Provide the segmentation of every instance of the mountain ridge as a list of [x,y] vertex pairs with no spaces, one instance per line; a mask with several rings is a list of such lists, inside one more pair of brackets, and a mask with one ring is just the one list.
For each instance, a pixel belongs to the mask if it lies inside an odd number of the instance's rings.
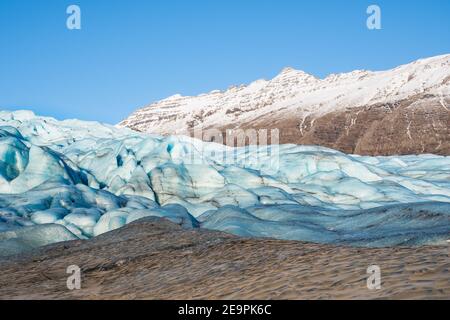
[[225,137],[229,129],[280,129],[280,143],[313,144],[333,148],[348,153],[356,153],[364,155],[383,155],[429,153],[446,155],[450,154],[450,68],[450,54],[415,61],[386,71],[356,70],[348,73],[332,74],[322,79],[301,71],[288,67],[271,80],[258,80],[246,85],[234,86],[224,91],[216,90],[193,97],[175,95],[137,110],[117,126],[145,132],[166,135],[192,135],[194,130],[218,129]]

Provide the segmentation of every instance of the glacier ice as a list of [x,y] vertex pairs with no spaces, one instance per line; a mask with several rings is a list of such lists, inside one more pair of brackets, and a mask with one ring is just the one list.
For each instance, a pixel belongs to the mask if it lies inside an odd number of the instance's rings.
[[[113,230],[138,219],[150,216],[164,217],[187,228],[207,228],[224,231],[243,236],[265,237],[362,246],[418,245],[443,243],[450,238],[450,157],[430,155],[379,157],[365,157],[347,154],[321,147],[289,145],[234,148],[181,136],[164,137],[144,134],[95,122],[72,120],[60,121],[50,118],[39,117],[28,111],[0,112],[0,245],[6,253],[73,238],[86,239]],[[23,236],[28,227],[35,238],[42,236],[42,241],[28,241]]]
[[80,239],[63,226],[55,224],[43,224],[41,225],[30,226],[2,232],[0,232],[0,256],[7,256],[21,253],[36,248],[54,243]]

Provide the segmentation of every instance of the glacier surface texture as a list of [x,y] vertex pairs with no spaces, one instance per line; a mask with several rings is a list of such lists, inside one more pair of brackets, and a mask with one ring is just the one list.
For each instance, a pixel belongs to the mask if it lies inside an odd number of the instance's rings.
[[145,134],[98,123],[73,120],[60,121],[50,118],[39,117],[28,111],[0,112],[0,256],[20,252],[51,243],[75,239],[87,239],[121,227],[130,222],[149,216],[163,217],[189,228],[205,228],[224,231],[241,236],[260,237],[371,247],[410,245],[444,244],[450,237],[450,157],[430,155],[389,157],[365,157],[350,155],[322,147],[289,145],[234,148],[181,136],[164,137]]

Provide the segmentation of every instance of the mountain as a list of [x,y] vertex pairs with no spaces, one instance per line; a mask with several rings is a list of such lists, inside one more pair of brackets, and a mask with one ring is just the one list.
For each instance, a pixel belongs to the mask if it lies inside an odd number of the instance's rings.
[[[288,67],[272,80],[259,80],[247,85],[236,86],[224,91],[214,91],[194,97],[173,96],[140,109],[119,124],[120,127],[128,127],[138,131],[166,135],[193,135],[196,130],[216,129],[222,132],[224,144],[233,129],[280,129],[279,143],[284,144],[288,143],[324,146],[352,154],[369,155],[393,155],[430,153],[450,156],[450,54],[421,60],[386,71],[375,72],[359,70],[348,73],[330,75],[323,80],[306,73]],[[206,134],[202,140],[211,140]]]

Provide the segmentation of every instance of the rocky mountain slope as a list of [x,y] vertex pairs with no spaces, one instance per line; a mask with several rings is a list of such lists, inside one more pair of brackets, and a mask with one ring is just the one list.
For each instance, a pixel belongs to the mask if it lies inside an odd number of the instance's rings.
[[[285,69],[271,81],[259,80],[247,85],[233,87],[225,91],[214,91],[194,97],[184,97],[176,95],[138,110],[119,124],[139,131],[167,135],[192,135],[196,129],[216,129],[222,132],[224,144],[234,129],[280,129],[279,143],[311,144],[333,148],[344,152],[365,155],[387,155],[428,153],[450,155],[450,54],[421,60],[386,71],[376,72],[359,70],[344,74],[333,74],[323,79],[289,68]],[[209,140],[210,136],[203,136],[203,140]]]

